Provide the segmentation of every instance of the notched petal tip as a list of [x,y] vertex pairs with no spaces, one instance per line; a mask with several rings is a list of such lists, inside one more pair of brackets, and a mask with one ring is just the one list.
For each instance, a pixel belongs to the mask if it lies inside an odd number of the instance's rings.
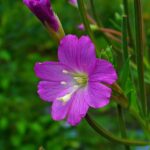
[[82,118],[82,117],[77,118],[79,119],[69,118],[68,117],[67,121],[70,125],[75,126],[79,124],[81,122]]
[[81,40],[82,40],[86,42],[87,41],[91,42],[92,44],[92,41],[89,36],[85,35],[83,35],[78,39]]
[[74,42],[71,40],[78,40],[78,37],[77,36],[72,34],[69,34],[67,35],[61,39],[60,44],[60,45],[65,43],[68,44],[65,42]]
[[65,119],[67,114],[70,107],[70,102],[65,103],[65,104],[62,102],[58,100],[54,100],[53,105],[52,103],[52,108],[51,112],[52,118],[53,120],[57,121]]
[[65,117],[60,118],[60,116],[56,116],[55,114],[51,113],[51,116],[54,121],[60,121],[64,119]]

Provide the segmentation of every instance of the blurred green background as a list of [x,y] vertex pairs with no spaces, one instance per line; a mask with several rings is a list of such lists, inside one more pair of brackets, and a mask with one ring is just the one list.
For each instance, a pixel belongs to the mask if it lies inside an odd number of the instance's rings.
[[[48,34],[46,30],[33,14],[28,10],[21,0],[1,0],[0,3],[0,150],[35,150],[40,149],[41,145],[46,150],[118,150],[122,150],[124,146],[113,143],[111,143],[101,137],[93,131],[84,119],[77,127],[72,127],[64,121],[56,122],[52,120],[49,114],[50,110],[50,103],[43,102],[36,93],[38,80],[35,76],[33,69],[35,62],[40,61],[57,60],[57,44]],[[77,9],[68,4],[67,0],[52,0],[52,4],[55,11],[61,20],[66,33],[70,33],[80,35],[85,34],[77,29],[77,25],[81,22],[79,13]],[[100,16],[102,21],[106,27],[113,28],[121,31],[121,21],[118,19],[121,14],[121,0],[115,0],[111,1],[107,0],[95,0],[97,12]],[[117,119],[116,114],[113,103],[110,110],[109,106],[101,110],[91,110],[95,118],[108,129],[110,130],[119,136]],[[134,121],[130,121],[132,118],[128,115],[128,123],[130,138],[143,138],[143,134],[138,125],[134,124]],[[150,42],[150,30],[149,26],[150,12],[149,8],[150,4],[149,0],[143,0],[144,14],[147,38]],[[96,35],[99,46],[101,49],[105,49],[109,46],[101,35]],[[133,149],[142,150],[148,150],[148,147],[132,147]],[[148,45],[150,45],[149,41]]]

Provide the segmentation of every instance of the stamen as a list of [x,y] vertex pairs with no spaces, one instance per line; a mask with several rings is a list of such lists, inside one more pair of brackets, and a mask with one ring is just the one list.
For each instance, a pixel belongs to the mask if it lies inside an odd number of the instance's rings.
[[71,99],[71,97],[73,94],[79,87],[78,85],[74,85],[72,91],[71,92],[66,94],[63,96],[62,96],[55,99],[62,101],[64,104]]
[[65,85],[67,84],[65,81],[61,81],[60,84]]
[[65,74],[67,74],[70,73],[66,70],[62,70],[62,72]]
[[72,86],[75,88],[73,89],[78,89],[80,87],[77,85]]
[[70,94],[66,94],[65,96],[57,98],[57,100],[63,101],[65,104],[71,97],[72,93],[68,93]]

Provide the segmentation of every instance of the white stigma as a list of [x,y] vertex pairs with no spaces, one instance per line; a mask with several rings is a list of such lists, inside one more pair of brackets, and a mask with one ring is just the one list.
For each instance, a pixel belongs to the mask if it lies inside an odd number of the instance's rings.
[[78,89],[80,87],[77,85],[72,86],[75,88],[73,89]]
[[63,96],[57,98],[57,100],[59,100],[63,102],[64,104],[70,100],[73,94],[79,87],[78,85],[74,85],[72,91],[71,92],[66,94]]
[[61,85],[65,85],[68,84],[64,81],[61,81],[60,83]]
[[67,74],[70,73],[66,70],[62,70],[62,72],[65,74]]
[[63,101],[65,103],[69,100],[70,100],[72,93],[68,93],[70,94],[67,94],[61,97],[57,98],[57,100]]

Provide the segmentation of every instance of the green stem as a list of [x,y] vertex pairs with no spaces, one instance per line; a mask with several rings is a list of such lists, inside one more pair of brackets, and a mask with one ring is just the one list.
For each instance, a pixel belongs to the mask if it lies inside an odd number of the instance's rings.
[[93,14],[93,16],[98,26],[101,27],[102,25],[102,24],[99,19],[96,12],[94,4],[94,0],[90,0],[91,9]]
[[133,47],[134,48],[135,48],[133,36],[130,24],[129,14],[128,1],[129,0],[123,0],[124,11],[124,15],[128,16],[127,17],[127,26],[129,38],[130,43]]
[[[123,91],[118,84],[113,84],[111,87],[113,91],[114,92],[119,94],[116,96],[112,95],[113,100],[114,99],[117,99],[117,101],[115,101],[125,109],[127,109],[132,116],[137,120],[145,132],[149,131],[148,132],[149,134],[150,130],[150,125],[149,123],[146,127],[146,124],[142,117],[139,115],[140,114],[135,111],[135,110],[128,106],[128,100],[124,94]],[[119,101],[118,99],[118,95],[120,95],[119,97]]]
[[122,46],[124,58],[124,62],[126,62],[128,59],[129,58],[128,53],[128,48],[127,35],[127,16],[123,16],[122,25]]
[[[121,82],[122,84],[122,86],[124,86],[126,81],[127,81],[128,75],[131,80],[131,82],[133,85],[134,87],[134,80],[131,68],[130,67],[130,60],[128,52],[128,47],[127,32],[127,26],[128,28],[127,24],[128,20],[127,16],[123,16],[122,23],[122,44],[123,42],[122,46],[123,52],[124,64],[125,62],[128,68],[128,70],[126,72],[126,76],[125,76],[123,81],[125,82]],[[128,93],[128,99],[130,99],[131,95],[131,94],[129,95]],[[137,102],[138,104],[138,101]]]
[[[131,77],[131,81],[133,81],[131,72],[129,71],[131,71],[130,68],[130,61],[128,51],[128,47],[127,32],[127,16],[124,15],[122,18],[122,43],[123,57],[123,63],[125,64],[126,70],[124,72],[124,76],[121,81],[121,84],[124,89],[126,84],[126,83],[129,77]],[[129,99],[129,96],[128,97]]]
[[142,128],[146,136],[149,138],[150,128],[150,127],[146,125],[145,120],[144,122],[143,118],[141,118],[139,114],[133,109],[130,108],[129,111],[133,118],[138,121],[138,122]]
[[125,123],[123,113],[123,111],[120,105],[117,105],[118,116],[119,120],[120,126],[122,137],[126,137],[125,138],[127,137]]
[[117,137],[107,130],[103,128],[103,127],[99,125],[93,120],[89,114],[87,114],[86,117],[85,117],[89,125],[99,134],[109,140],[113,142],[114,142],[127,145],[137,145],[141,146],[150,145],[150,142],[142,141],[131,140],[120,138]]
[[141,102],[143,113],[143,114],[146,118],[147,114],[147,103],[145,91],[144,80],[144,73],[143,56],[144,43],[143,34],[143,27],[142,18],[141,1],[139,0],[134,0],[135,19],[135,32],[136,48],[136,57],[137,61],[138,75],[138,82],[140,91],[139,94]]
[[[94,0],[90,0],[91,8],[93,15],[94,18],[96,22],[95,25],[98,25],[99,28],[102,28],[103,26],[102,22],[101,22],[96,13],[95,7],[94,4]],[[102,32],[102,34],[107,42],[108,42],[108,44],[112,45],[112,43],[110,39],[108,38],[106,34]],[[114,49],[114,46],[113,47]]]
[[[123,111],[121,106],[119,105],[117,105],[118,116],[120,128],[122,137],[125,138],[127,138],[126,130],[124,116],[123,115]],[[131,150],[130,149],[129,145],[125,145],[125,149],[127,150]]]
[[85,7],[83,0],[78,0],[78,7],[83,21],[84,25],[85,28],[88,34],[95,45],[96,47],[96,43],[92,32],[90,26],[89,22],[87,18],[87,15]]

